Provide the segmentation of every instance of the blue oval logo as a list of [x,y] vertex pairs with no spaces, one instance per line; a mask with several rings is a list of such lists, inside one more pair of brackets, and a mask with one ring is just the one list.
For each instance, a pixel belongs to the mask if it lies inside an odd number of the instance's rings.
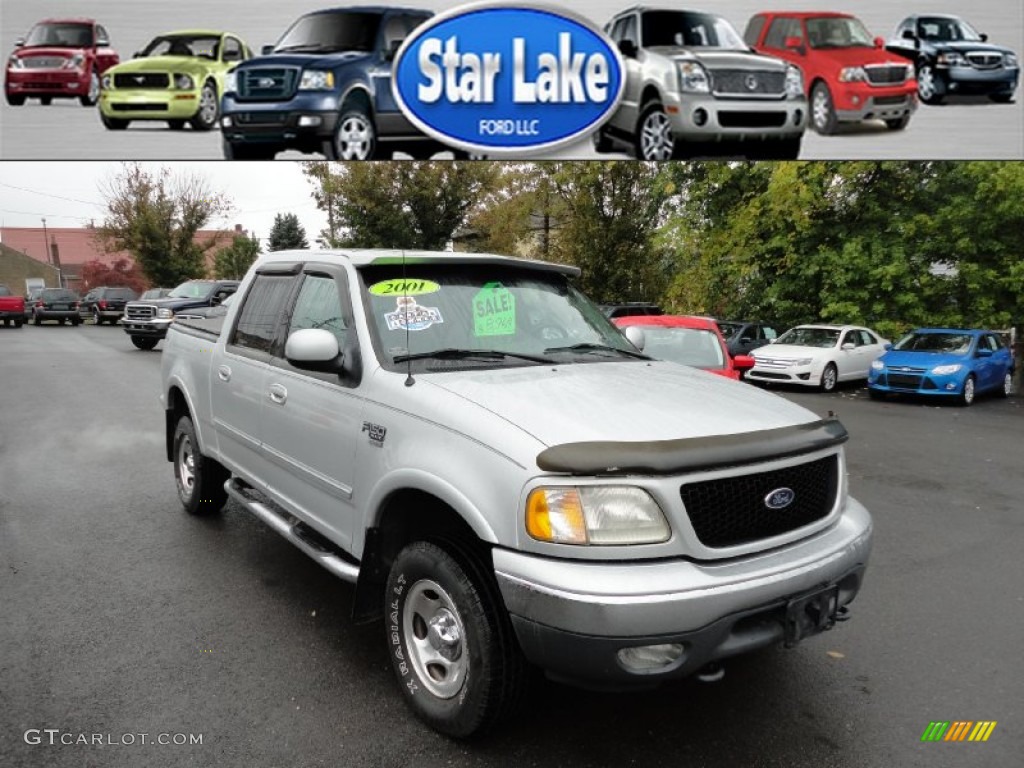
[[784,487],[773,490],[765,497],[764,502],[766,507],[773,510],[779,510],[789,506],[795,499],[795,492],[789,488]]
[[463,150],[500,154],[552,148],[588,135],[615,111],[623,93],[625,68],[618,50],[604,34],[588,22],[562,11],[526,4],[485,4],[460,7],[435,17],[413,31],[398,50],[393,68],[392,91],[402,112],[419,129],[434,138]]

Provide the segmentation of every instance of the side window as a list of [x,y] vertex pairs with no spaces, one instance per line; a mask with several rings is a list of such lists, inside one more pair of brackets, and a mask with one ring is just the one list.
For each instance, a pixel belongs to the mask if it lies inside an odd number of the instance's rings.
[[761,32],[764,27],[767,18],[763,16],[754,16],[749,21],[744,33],[744,40],[748,46],[753,47],[757,45]]
[[856,331],[848,331],[845,335],[842,342],[841,346],[847,344],[859,345],[859,341],[858,336]]
[[241,44],[237,39],[228,36],[223,38],[221,56],[222,62],[227,62],[242,61],[243,55]]
[[770,341],[778,337],[777,330],[772,327],[767,326],[763,326],[762,328],[765,339]]
[[770,25],[764,41],[764,47],[781,50],[785,50],[785,41],[787,37],[801,37],[799,24],[788,18],[775,18]]
[[1001,346],[996,338],[990,334],[989,334],[984,337],[986,346],[992,351],[994,352],[998,351]]
[[271,352],[277,337],[277,333],[294,280],[294,276],[268,275],[257,275],[256,279],[245,297],[236,327],[228,345],[261,352]]
[[623,28],[622,39],[627,40],[639,47],[640,44],[637,25],[637,18],[635,14],[631,14],[623,20],[625,22]]
[[348,328],[344,319],[338,286],[333,278],[319,275],[306,275],[296,301],[288,330],[289,334],[302,329],[320,328],[330,331],[337,338],[340,348],[344,349]]
[[109,45],[110,38],[108,33],[106,29],[100,25],[96,25],[96,41],[97,45],[101,44],[102,40],[104,45]]
[[860,339],[860,343],[865,346],[874,345],[879,343],[878,339],[874,337],[871,333],[861,330],[863,331],[859,331]]
[[609,35],[613,42],[618,43],[622,41],[625,30],[626,22],[626,18],[620,18],[614,22],[610,31]]

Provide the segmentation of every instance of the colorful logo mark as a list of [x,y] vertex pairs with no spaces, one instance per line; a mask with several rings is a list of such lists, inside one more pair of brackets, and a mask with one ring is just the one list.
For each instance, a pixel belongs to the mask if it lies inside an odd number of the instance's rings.
[[961,741],[983,742],[988,740],[998,721],[931,721],[921,736],[921,742],[954,741],[963,742]]

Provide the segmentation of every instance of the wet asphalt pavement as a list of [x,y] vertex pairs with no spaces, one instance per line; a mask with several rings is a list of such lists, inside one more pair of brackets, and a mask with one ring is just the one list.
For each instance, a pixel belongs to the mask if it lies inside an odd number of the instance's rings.
[[[158,400],[160,351],[138,352],[118,328],[86,326],[0,329],[0,766],[517,766],[1018,766],[1024,743],[1024,398],[983,398],[970,409],[901,402],[873,402],[856,386],[831,395],[788,391],[783,394],[823,415],[836,410],[852,435],[848,448],[851,492],[874,513],[877,534],[873,559],[851,621],[790,651],[770,650],[733,661],[719,684],[684,681],[642,694],[590,693],[540,681],[522,717],[475,743],[458,743],[436,735],[410,716],[392,679],[380,625],[354,626],[348,620],[352,591],[234,504],[212,519],[192,519],[181,511],[163,450],[162,414]],[[931,720],[994,720],[999,723],[985,744],[919,742]],[[150,741],[201,737],[202,744],[143,744]]]

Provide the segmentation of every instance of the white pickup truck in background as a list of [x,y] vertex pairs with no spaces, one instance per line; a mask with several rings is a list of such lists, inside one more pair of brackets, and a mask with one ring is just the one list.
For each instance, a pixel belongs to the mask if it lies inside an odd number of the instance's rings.
[[400,690],[417,715],[442,733],[465,738],[498,722],[522,700],[530,663],[557,679],[587,685],[641,687],[692,674],[717,677],[721,659],[770,645],[792,645],[841,621],[860,588],[871,547],[872,518],[846,491],[845,429],[775,395],[685,366],[649,359],[633,345],[572,285],[573,267],[487,255],[382,251],[296,251],[268,253],[253,265],[224,317],[175,321],[167,335],[161,367],[167,450],[183,506],[192,514],[213,514],[232,498],[355,588],[355,618],[381,620]]

